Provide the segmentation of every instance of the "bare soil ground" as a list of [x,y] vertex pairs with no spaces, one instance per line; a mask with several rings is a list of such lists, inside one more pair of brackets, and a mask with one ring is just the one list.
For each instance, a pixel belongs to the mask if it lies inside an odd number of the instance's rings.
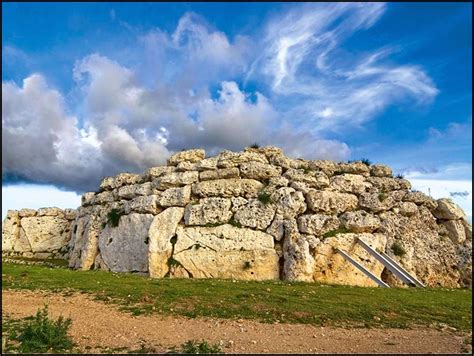
[[92,300],[90,296],[79,294],[70,296],[41,292],[2,290],[2,314],[12,318],[21,318],[35,314],[38,309],[48,302],[50,315],[55,318],[61,314],[72,319],[71,336],[82,352],[91,353],[109,352],[114,349],[135,350],[141,346],[152,347],[158,352],[164,352],[191,339],[203,339],[211,343],[221,343],[224,353],[449,353],[461,353],[470,351],[470,345],[466,345],[466,341],[471,335],[450,330],[439,330],[427,328],[405,329],[352,329],[321,327],[299,324],[266,324],[247,320],[195,319],[155,315],[151,316],[136,316],[118,311],[116,306]]

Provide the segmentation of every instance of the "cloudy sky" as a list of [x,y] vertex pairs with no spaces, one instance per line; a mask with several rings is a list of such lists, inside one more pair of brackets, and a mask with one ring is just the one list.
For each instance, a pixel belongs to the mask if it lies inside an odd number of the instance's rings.
[[468,3],[285,3],[240,4],[236,3],[48,3],[2,3],[2,216],[9,209],[47,206],[78,207],[82,192],[95,190],[103,177],[126,171],[140,173],[148,167],[163,164],[170,154],[185,148],[202,147],[210,154],[226,149],[239,150],[252,143],[281,146],[292,157],[343,160],[364,158],[391,165],[396,173],[403,173],[418,189],[437,197],[451,197],[472,216],[472,4]]

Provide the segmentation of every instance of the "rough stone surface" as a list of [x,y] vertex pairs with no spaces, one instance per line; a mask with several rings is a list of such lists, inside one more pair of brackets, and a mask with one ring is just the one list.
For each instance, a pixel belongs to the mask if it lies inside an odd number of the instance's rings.
[[339,219],[334,215],[315,214],[311,215],[304,215],[300,216],[297,220],[298,228],[301,233],[315,235],[319,236],[323,235],[328,232],[339,228],[340,224]]
[[325,173],[314,171],[310,171],[307,173],[305,173],[304,169],[288,169],[283,176],[292,182],[301,182],[306,184],[312,188],[319,188],[317,189],[323,188],[329,186],[329,180]]
[[169,271],[169,266],[168,262],[173,252],[173,245],[171,240],[176,234],[176,230],[180,221],[182,220],[184,213],[184,208],[176,207],[170,207],[154,217],[149,229],[149,241],[148,260],[150,277],[157,278],[163,278]]
[[277,177],[281,176],[282,171],[281,167],[276,167],[267,163],[255,162],[245,162],[240,165],[240,171],[243,178],[246,178],[260,180],[267,180],[273,177]]
[[457,205],[450,199],[443,198],[437,200],[437,208],[433,212],[434,216],[439,219],[452,219],[457,220],[455,219],[465,218],[465,215],[462,209]]
[[200,181],[210,180],[221,179],[238,178],[240,173],[238,168],[233,167],[235,168],[226,168],[222,169],[210,170],[200,172],[199,177]]
[[335,176],[330,179],[330,185],[334,190],[339,191],[344,193],[348,193],[359,194],[366,191],[372,187],[372,184],[366,181],[366,180],[363,176],[354,174],[343,174]]
[[250,179],[219,179],[217,180],[200,182],[193,185],[192,188],[192,193],[202,197],[212,197],[219,196],[224,197],[241,196],[247,198],[256,197],[259,191],[263,188],[263,184],[258,181]]
[[386,237],[381,234],[359,234],[347,233],[345,234],[337,234],[336,236],[324,239],[314,250],[314,269],[313,280],[322,283],[345,284],[363,286],[376,286],[377,284],[367,277],[354,266],[343,258],[334,248],[338,248],[346,252],[353,258],[380,279],[384,266],[374,259],[360,244],[356,243],[356,239],[361,239],[375,249],[385,250],[386,244]]
[[177,240],[173,257],[193,278],[228,278],[254,280],[270,280],[279,278],[279,268],[278,257],[274,249],[273,237],[266,233],[245,228],[240,228],[226,224],[214,228],[204,227],[177,227]]
[[458,244],[462,244],[466,239],[466,233],[464,225],[462,221],[463,220],[444,220],[446,221],[441,221],[441,225],[442,225],[446,228],[447,234],[447,235],[454,243]]
[[191,189],[190,185],[179,188],[170,188],[164,191],[160,196],[158,202],[162,207],[179,206],[184,207],[189,203],[191,195]]
[[190,149],[192,150],[187,150],[179,152],[171,156],[168,160],[168,165],[171,165],[175,166],[179,163],[184,161],[191,162],[198,162],[204,159],[205,155],[205,151],[202,149]]
[[335,192],[329,191],[322,191],[312,190],[306,194],[306,199],[308,206],[312,211],[317,212],[321,212],[331,214],[337,214],[353,210],[357,207],[358,201],[357,196],[352,194]]
[[139,272],[148,272],[148,231],[153,219],[153,215],[132,213],[121,217],[117,227],[106,226],[102,231],[99,238],[99,244],[100,254],[104,263],[111,272],[128,272],[132,271]]
[[371,176],[380,177],[391,177],[393,173],[391,168],[385,165],[375,164],[371,166],[370,167],[370,172]]
[[343,213],[339,218],[343,226],[348,230],[355,233],[369,233],[373,232],[380,227],[381,223],[379,218],[363,210],[356,211]]
[[195,171],[188,171],[184,172],[174,172],[165,174],[152,181],[152,187],[159,190],[165,190],[169,188],[182,186],[191,184],[197,182],[199,178],[199,172]]
[[306,211],[307,207],[303,193],[289,187],[282,187],[275,191],[270,197],[271,201],[276,205],[276,210],[277,214],[282,215],[286,219],[294,218],[298,215],[303,213]]
[[248,227],[254,228],[260,230],[265,230],[271,223],[275,214],[275,207],[272,203],[264,204],[257,199],[251,199],[248,203],[240,208],[235,212],[234,219],[243,226]]
[[229,221],[232,216],[232,213],[230,209],[232,204],[230,199],[214,197],[204,198],[200,200],[199,204],[188,204],[184,214],[184,221],[186,225],[198,225],[202,226],[208,224],[225,223]]
[[336,172],[343,174],[341,173],[359,174],[365,176],[369,176],[370,172],[369,166],[361,162],[357,161],[358,162],[346,163],[341,163],[337,165]]

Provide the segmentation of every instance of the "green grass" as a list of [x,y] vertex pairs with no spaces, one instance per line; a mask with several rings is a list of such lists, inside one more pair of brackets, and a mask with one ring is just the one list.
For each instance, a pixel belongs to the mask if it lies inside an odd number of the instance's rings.
[[59,352],[73,349],[74,344],[68,335],[68,331],[72,322],[71,318],[65,319],[62,315],[56,320],[51,320],[48,315],[48,308],[46,304],[43,309],[39,309],[35,316],[22,319],[8,319],[2,320],[2,352],[34,353]]
[[77,271],[66,269],[55,269],[42,266],[28,266],[9,263],[3,263],[2,288],[12,290],[43,290],[64,294],[76,292],[93,294],[97,300],[118,304],[120,309],[135,314],[147,314],[156,313],[192,317],[211,317],[237,319],[249,319],[265,322],[300,323],[319,325],[354,327],[387,327],[404,328],[417,325],[426,326],[436,323],[443,323],[461,330],[471,330],[472,289],[369,288],[297,282],[271,281],[258,282],[209,279],[151,279],[147,277],[129,273],[119,274],[97,270],[87,271]]
[[323,239],[336,236],[337,234],[346,233],[350,233],[350,230],[347,229],[343,227],[340,227],[340,228],[329,231],[324,234],[323,235],[322,237]]
[[271,196],[270,194],[263,192],[262,192],[258,195],[258,199],[262,204],[266,205],[272,203]]
[[222,354],[223,352],[218,344],[210,345],[207,341],[203,340],[199,342],[195,340],[189,340],[181,345],[181,349],[174,348],[168,353],[198,354]]
[[113,227],[117,227],[119,223],[121,216],[124,215],[124,212],[120,210],[116,209],[111,209],[111,210],[107,215],[107,220],[110,226]]

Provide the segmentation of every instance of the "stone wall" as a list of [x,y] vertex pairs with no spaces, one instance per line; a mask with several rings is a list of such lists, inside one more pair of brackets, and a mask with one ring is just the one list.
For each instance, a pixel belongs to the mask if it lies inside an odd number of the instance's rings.
[[[369,286],[376,285],[334,251],[336,246],[346,251],[368,269],[392,285],[401,284],[388,271],[355,242],[358,237],[373,247],[384,251],[429,286],[461,287],[471,284],[472,231],[461,209],[447,199],[435,200],[413,189],[407,180],[393,176],[390,168],[382,165],[367,165],[362,162],[338,163],[331,161],[290,159],[277,147],[246,148],[243,152],[222,151],[218,156],[205,158],[205,151],[197,149],[179,152],[168,160],[167,166],[150,168],[141,175],[125,173],[103,179],[98,192],[85,193],[71,228],[72,236],[68,243],[70,268],[87,270],[95,268],[119,272],[133,271],[147,273],[156,278],[229,278],[253,280],[280,279],[295,281],[314,281]],[[4,223],[4,234],[10,225]]]
[[3,223],[2,234],[2,255],[44,259],[49,258],[68,258],[67,245],[71,237],[71,226],[76,217],[76,211],[73,209],[62,210],[57,208],[43,208],[36,210],[29,209],[13,210],[9,210]]

